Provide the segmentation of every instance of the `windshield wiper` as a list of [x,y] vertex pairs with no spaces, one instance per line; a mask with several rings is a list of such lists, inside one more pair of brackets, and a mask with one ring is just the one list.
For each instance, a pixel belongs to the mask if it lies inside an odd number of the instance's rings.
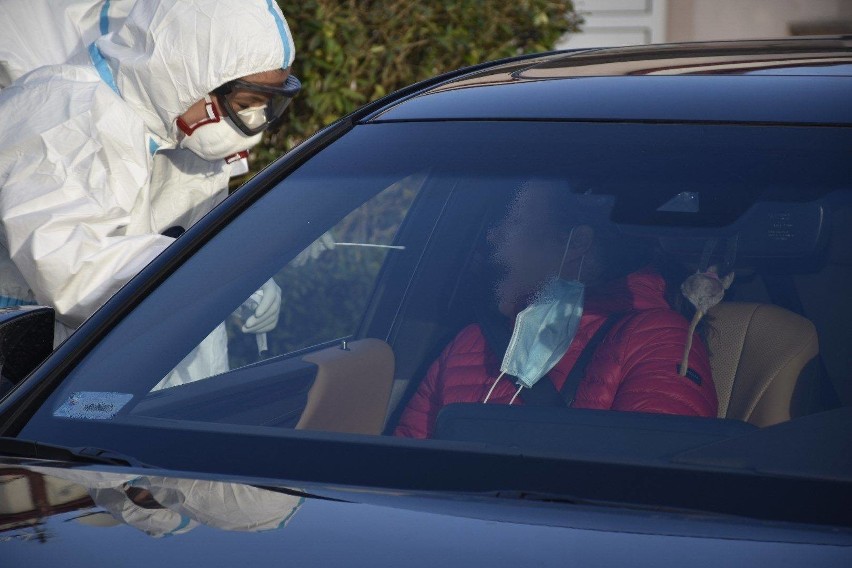
[[85,463],[93,463],[148,468],[154,467],[140,461],[133,457],[107,449],[92,447],[68,447],[9,437],[0,437],[0,455],[5,456],[25,457],[52,460]]

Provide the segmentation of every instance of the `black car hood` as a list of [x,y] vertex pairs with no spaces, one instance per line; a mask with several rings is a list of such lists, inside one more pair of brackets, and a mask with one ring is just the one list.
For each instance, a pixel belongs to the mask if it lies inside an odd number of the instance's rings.
[[750,522],[746,520],[478,496],[419,494],[325,487],[292,487],[267,480],[204,479],[155,470],[93,466],[71,468],[59,462],[0,460],[0,552],[4,566],[49,566],[61,561],[64,567],[188,565],[198,566],[271,565],[314,566],[564,566],[568,564],[620,566],[701,565],[736,565],[751,562],[791,565],[847,565],[852,559],[852,534],[819,528]]

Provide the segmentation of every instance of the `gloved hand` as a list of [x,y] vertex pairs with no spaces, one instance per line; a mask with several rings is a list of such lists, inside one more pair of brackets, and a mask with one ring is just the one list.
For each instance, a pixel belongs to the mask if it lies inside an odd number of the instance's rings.
[[276,327],[279,316],[281,304],[281,290],[274,280],[270,279],[256,292],[247,301],[244,305],[255,306],[253,314],[247,318],[241,329],[244,333],[252,333],[256,334],[265,333],[272,330]]
[[327,250],[331,250],[335,248],[335,241],[329,232],[326,232],[318,239],[309,245],[307,248],[297,255],[291,263],[293,266],[300,267],[305,265],[310,260],[315,260],[319,257],[321,253]]

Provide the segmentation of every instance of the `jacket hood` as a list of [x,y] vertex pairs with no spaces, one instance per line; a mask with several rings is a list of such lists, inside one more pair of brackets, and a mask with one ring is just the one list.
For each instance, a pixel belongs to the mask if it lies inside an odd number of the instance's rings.
[[250,74],[289,67],[294,59],[295,49],[287,23],[277,3],[272,0],[155,0],[135,3],[121,28],[96,40],[94,45],[109,67],[119,94],[140,116],[153,134],[173,144],[177,142],[176,119],[193,104],[217,87],[231,80]]

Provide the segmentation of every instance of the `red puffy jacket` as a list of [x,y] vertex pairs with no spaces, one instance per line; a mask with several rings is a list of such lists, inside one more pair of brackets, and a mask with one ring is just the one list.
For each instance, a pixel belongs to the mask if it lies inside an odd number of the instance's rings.
[[[566,354],[547,376],[559,390],[583,349],[600,326],[613,314],[624,314],[609,331],[595,352],[578,387],[573,408],[604,409],[712,417],[717,414],[717,398],[706,347],[697,336],[693,342],[687,376],[679,376],[678,370],[687,338],[688,323],[684,317],[670,308],[664,297],[665,283],[661,276],[648,270],[631,274],[599,289],[588,291],[579,330]],[[394,435],[422,438],[431,436],[439,410],[445,405],[458,402],[482,402],[500,372],[501,361],[489,348],[478,324],[472,324],[463,329],[434,362],[401,416]],[[508,404],[517,389],[513,382],[502,378],[492,393],[488,403]],[[514,404],[523,404],[520,396]]]

